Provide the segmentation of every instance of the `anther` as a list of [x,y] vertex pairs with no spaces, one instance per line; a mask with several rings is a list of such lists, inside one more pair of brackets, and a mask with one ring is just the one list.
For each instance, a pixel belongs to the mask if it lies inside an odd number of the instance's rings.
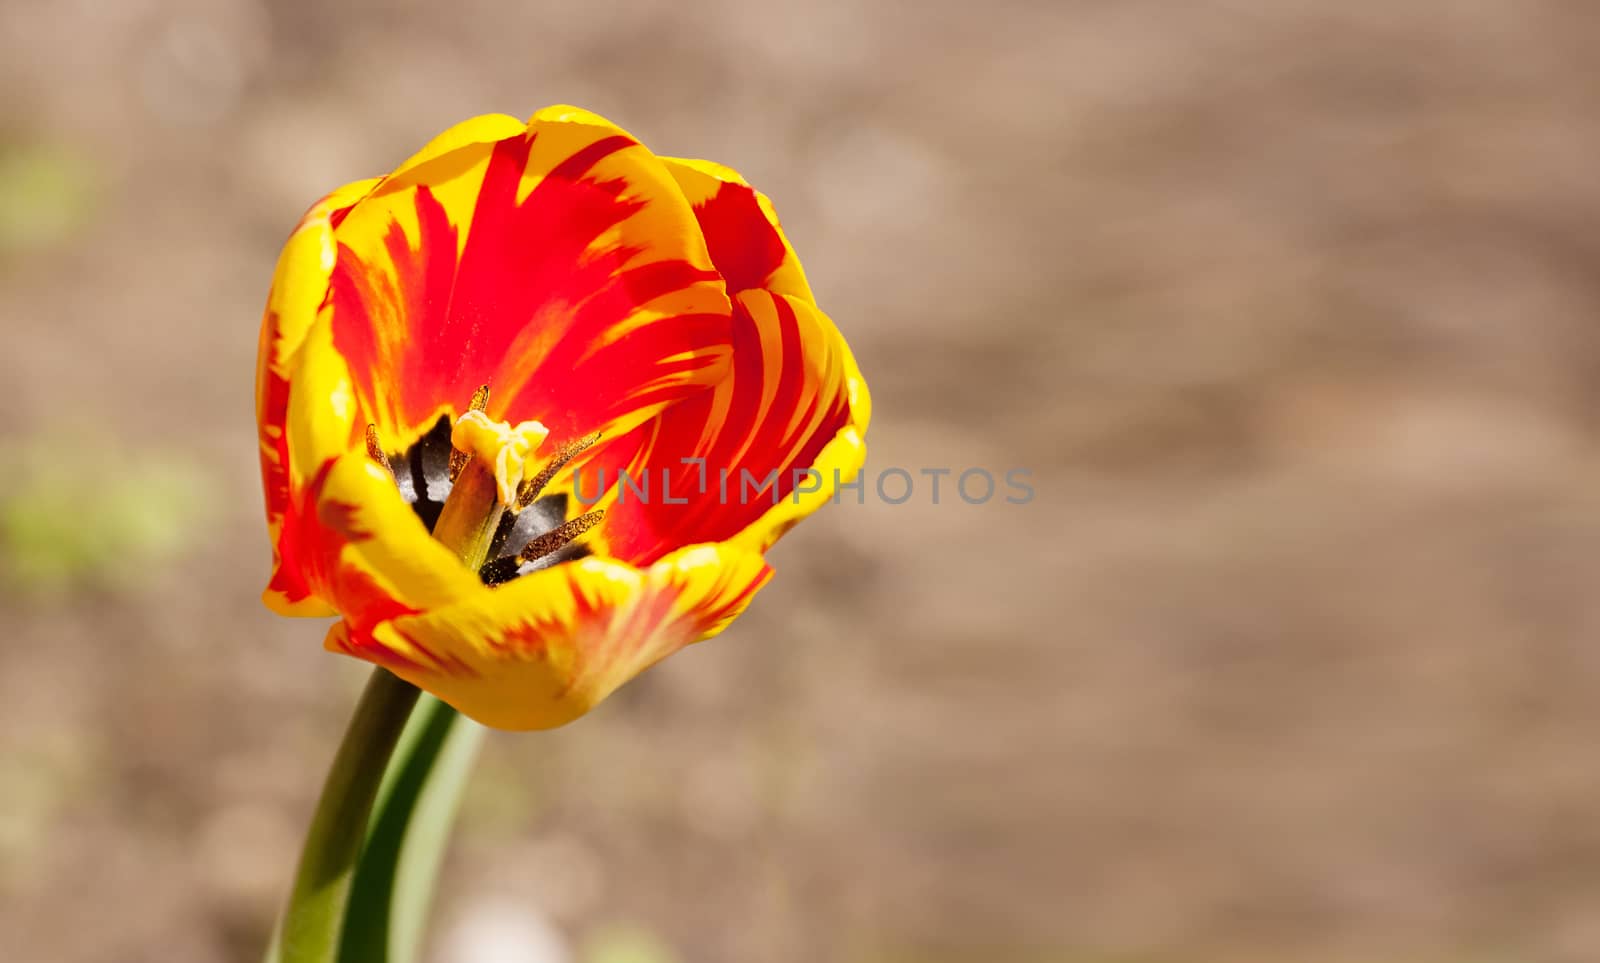
[[521,485],[517,494],[515,510],[520,511],[536,500],[555,475],[575,457],[595,444],[602,435],[597,432],[591,435],[568,444],[535,476]]
[[[471,453],[453,448],[450,455],[449,464],[449,477],[452,482],[457,479],[461,471],[471,458]],[[490,393],[490,386],[486,383],[477,388],[471,400],[468,411],[480,411],[486,408]]]
[[389,460],[382,447],[375,424],[367,424],[365,435],[367,453],[370,458],[381,466],[393,477],[394,472]]
[[561,549],[592,528],[602,520],[606,510],[600,509],[569,520],[558,527],[535,538],[524,547],[517,557],[523,562],[531,562],[549,555]]

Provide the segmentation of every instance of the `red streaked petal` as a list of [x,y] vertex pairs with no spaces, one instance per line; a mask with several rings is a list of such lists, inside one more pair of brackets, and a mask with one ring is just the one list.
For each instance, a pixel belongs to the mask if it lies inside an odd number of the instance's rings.
[[319,200],[302,218],[281,252],[261,327],[256,381],[259,455],[269,533],[274,544],[274,573],[267,592],[272,605],[283,613],[317,616],[332,614],[328,606],[311,597],[280,543],[285,514],[292,509],[292,484],[288,437],[285,429],[290,393],[290,370],[294,357],[316,319],[336,257],[332,223],[378,184],[377,178],[349,184]]
[[433,538],[403,499],[389,474],[359,452],[328,459],[302,490],[286,517],[282,542],[284,561],[268,591],[269,606],[283,599],[294,600],[297,592],[327,601],[350,624],[364,630],[398,615],[452,604],[484,588],[475,575],[463,567],[456,556]]
[[[350,186],[315,207],[286,246],[263,329],[257,396],[264,481],[277,561],[266,599],[279,612],[340,615],[326,645],[386,666],[486,724],[516,729],[553,727],[580,715],[652,663],[732,622],[772,574],[761,555],[781,533],[828,498],[835,481],[858,473],[871,401],[847,345],[816,305],[769,202],[732,170],[702,161],[660,159],[607,120],[572,107],[542,110],[525,125],[501,114],[474,118],[447,130],[386,177]],[[646,505],[609,495],[610,515],[587,538],[597,553],[489,587],[431,535],[385,468],[367,456],[365,430],[373,423],[384,450],[403,450],[443,414],[459,415],[484,383],[491,385],[487,418],[544,423],[549,453],[599,430],[606,440],[589,455],[671,487]],[[732,497],[718,498],[717,470],[732,471]],[[820,470],[822,483],[802,491],[797,470]],[[702,459],[713,482],[697,489],[699,469],[685,458]]]
[[381,181],[378,177],[349,183],[323,197],[305,213],[286,242],[278,260],[268,298],[258,351],[258,372],[269,370],[286,377],[288,362],[318,315],[336,259],[333,221],[340,219]]
[[344,357],[333,349],[329,311],[325,307],[320,320],[309,329],[293,359],[284,431],[290,498],[276,542],[279,563],[265,597],[270,607],[293,614],[310,599],[318,599],[358,625],[369,625],[400,612],[449,603],[482,585],[446,547],[434,540],[402,496],[391,475],[367,457],[364,430]]
[[586,113],[539,113],[524,133],[491,143],[468,143],[389,178],[340,224],[338,261],[331,286],[335,345],[349,362],[358,398],[389,444],[399,446],[430,426],[442,411],[460,412],[480,383],[492,385],[489,416],[510,421],[539,420],[560,440],[599,430],[620,434],[675,401],[718,381],[726,369],[729,337],[728,301],[682,193],[660,162],[625,132]]
[[[736,539],[763,551],[790,526],[830,498],[838,483],[854,479],[864,457],[863,435],[870,417],[870,398],[848,346],[830,320],[809,302],[761,291],[745,291],[735,299],[734,364],[730,377],[713,391],[676,404],[655,421],[605,447],[579,471],[576,510],[588,510],[604,473],[609,493],[602,502],[608,513],[597,536],[608,554],[635,564],[647,564],[682,545]],[[618,482],[619,467],[649,488],[644,497]]]
[[473,117],[452,126],[437,136],[420,150],[398,166],[390,177],[402,176],[422,165],[461,148],[476,144],[485,144],[520,135],[525,131],[526,125],[516,118],[505,114],[486,114]]
[[342,622],[328,634],[327,647],[384,665],[483,724],[506,729],[548,729],[576,718],[640,672],[685,645],[714,635],[741,613],[772,573],[757,552],[725,546],[701,545],[680,551],[643,570],[593,557],[533,573],[498,588],[479,592],[457,605],[395,618],[366,631]]
[[285,417],[285,453],[291,496],[276,541],[278,564],[266,593],[267,605],[290,614],[328,614],[323,606],[310,606],[310,600],[320,600],[356,624],[368,625],[399,612],[448,603],[481,586],[476,575],[467,570],[450,550],[434,540],[400,493],[393,476],[366,456],[365,430],[344,357],[334,349],[327,307],[294,354]]
[[713,263],[724,276],[730,294],[759,287],[815,303],[798,258],[784,235],[771,201],[749,185],[737,171],[713,162],[691,159],[665,158],[661,159],[685,193],[702,228]]

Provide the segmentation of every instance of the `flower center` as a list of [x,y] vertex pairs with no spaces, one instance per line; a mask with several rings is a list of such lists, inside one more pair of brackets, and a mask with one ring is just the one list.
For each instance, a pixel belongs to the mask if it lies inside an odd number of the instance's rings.
[[491,420],[484,411],[490,394],[487,384],[476,391],[469,409],[453,423],[443,416],[418,442],[391,461],[373,424],[367,427],[367,454],[393,474],[400,491],[436,538],[458,553],[486,584],[496,585],[523,574],[586,555],[590,550],[574,541],[604,518],[602,509],[566,520],[567,494],[544,495],[544,488],[568,462],[599,439],[597,434],[575,441],[541,457],[539,451],[549,432],[536,420],[515,425]]
[[462,415],[451,430],[451,441],[455,454],[465,456],[454,460],[462,466],[453,473],[457,475],[475,459],[481,460],[485,466],[491,466],[496,485],[497,502],[504,508],[516,509],[514,505],[523,482],[532,478],[531,467],[533,454],[548,436],[548,430],[538,421],[523,422],[514,427],[503,421],[494,422],[481,410],[473,409]]

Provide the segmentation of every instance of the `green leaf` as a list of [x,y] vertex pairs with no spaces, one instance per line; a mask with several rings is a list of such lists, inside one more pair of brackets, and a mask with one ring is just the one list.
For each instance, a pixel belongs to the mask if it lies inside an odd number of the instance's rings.
[[432,696],[424,695],[413,713],[385,775],[351,889],[339,955],[340,963],[413,963],[417,959],[439,869],[466,782],[485,730]]

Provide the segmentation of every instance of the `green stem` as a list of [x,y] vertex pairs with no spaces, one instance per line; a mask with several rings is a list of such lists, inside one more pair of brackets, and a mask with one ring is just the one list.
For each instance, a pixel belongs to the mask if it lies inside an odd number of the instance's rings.
[[334,760],[308,833],[278,943],[281,963],[334,963],[337,959],[341,930],[353,872],[366,838],[368,819],[391,755],[420,693],[417,688],[379,667],[370,678]]
[[432,696],[424,695],[416,706],[389,769],[371,816],[368,838],[353,881],[342,939],[341,963],[411,963],[417,958],[439,869],[470,770],[485,730]]
[[[369,826],[389,765],[420,697],[419,689],[379,667],[372,675],[333,762],[307,836],[287,911],[267,955],[268,963],[337,963],[343,959],[385,959],[393,933],[379,937],[369,921],[358,922],[342,957],[341,944],[351,905],[352,883],[373,831],[372,864],[358,895],[357,908],[376,915],[388,931],[396,928],[388,904],[394,897],[392,882],[405,857],[403,839],[422,806],[434,813],[421,821],[437,825],[435,840],[415,846],[413,862],[426,881],[412,885],[408,901],[425,908],[459,790],[479,737],[447,706],[427,699],[414,733],[422,741],[401,755],[376,826]],[[473,457],[456,478],[432,534],[475,572],[483,565],[505,508],[498,502],[495,478]],[[431,773],[449,741],[460,747],[451,755],[454,787],[427,792]],[[402,940],[415,941],[421,921],[407,921]],[[463,730],[456,740],[449,739],[454,729]]]

